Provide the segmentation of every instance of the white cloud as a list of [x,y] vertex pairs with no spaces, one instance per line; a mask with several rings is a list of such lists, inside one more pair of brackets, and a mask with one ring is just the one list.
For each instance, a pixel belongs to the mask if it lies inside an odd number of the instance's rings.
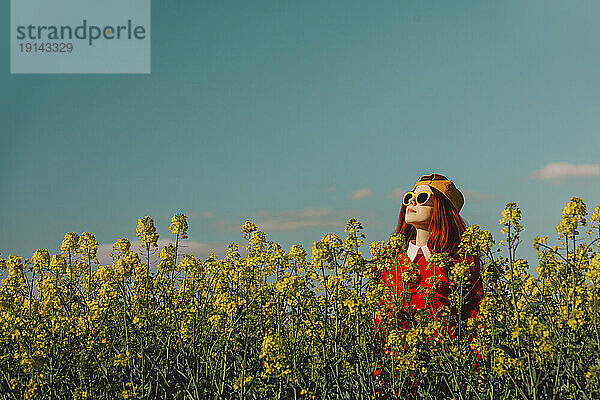
[[[207,258],[212,251],[216,255],[222,256],[226,252],[227,244],[218,242],[201,242],[189,240],[182,240],[179,242],[178,255],[188,254],[193,255],[203,260]],[[101,265],[108,265],[113,263],[111,256],[113,244],[104,243],[99,245],[97,253],[97,258]],[[151,263],[156,260],[161,249],[170,242],[175,246],[175,241],[164,239],[158,239],[158,249],[151,247],[150,255],[151,259]],[[135,240],[131,242],[131,249],[140,255],[140,260],[145,261],[146,255],[146,250],[139,248],[141,240]]]
[[388,193],[386,197],[393,200],[397,201],[401,201],[406,191],[399,188],[397,188]]
[[[298,231],[315,228],[329,227],[339,229],[345,227],[345,223],[353,216],[351,211],[339,211],[328,208],[322,208],[318,209],[312,209],[290,210],[279,212],[270,212],[262,211],[247,217],[256,224],[258,228],[266,232]],[[240,232],[241,223],[237,224],[221,221],[217,225],[220,230],[231,232]]]
[[600,164],[575,164],[564,162],[560,162],[558,163],[551,163],[547,164],[542,168],[531,173],[530,176],[534,178],[550,180],[572,177],[600,177]]
[[322,208],[320,209],[312,209],[294,210],[290,210],[279,213],[279,215],[287,217],[298,218],[316,218],[329,216],[335,214],[335,210],[328,208]]
[[462,192],[464,196],[466,201],[475,201],[484,202],[493,200],[496,196],[491,194],[483,193],[471,190],[462,190]]
[[370,189],[366,188],[362,188],[364,189],[358,189],[351,193],[350,198],[353,199],[357,200],[359,199],[363,199],[371,196],[372,193]]

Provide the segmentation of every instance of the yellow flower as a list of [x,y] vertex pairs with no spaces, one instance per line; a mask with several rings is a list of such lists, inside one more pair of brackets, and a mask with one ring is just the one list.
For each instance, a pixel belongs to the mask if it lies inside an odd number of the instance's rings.
[[33,254],[31,258],[32,263],[34,264],[36,274],[37,273],[41,273],[41,271],[42,267],[46,266],[49,264],[50,260],[50,256],[47,250],[45,249],[37,249]]
[[458,248],[466,254],[475,255],[481,255],[489,251],[494,244],[494,241],[490,232],[483,230],[477,225],[472,226],[467,228],[463,234]]
[[172,217],[169,229],[172,233],[180,235],[180,239],[188,239],[187,233],[188,229],[187,216],[181,213],[177,213]]
[[113,245],[113,251],[117,252],[121,254],[126,254],[129,252],[131,245],[128,239],[126,238],[122,238],[116,241]]
[[162,274],[165,274],[173,271],[175,266],[175,247],[170,243],[163,247],[159,255],[160,260],[157,267],[158,271]]
[[503,226],[500,233],[505,234],[511,225],[513,228],[513,232],[510,233],[518,234],[523,228],[520,224],[521,218],[521,212],[516,203],[512,202],[507,203],[504,209],[501,213],[502,217],[499,221],[499,224]]
[[74,232],[69,232],[71,233],[66,233],[60,247],[60,251],[63,253],[73,252],[77,251],[78,242],[79,240],[79,236]]
[[63,272],[66,270],[67,264],[65,256],[62,254],[54,254],[50,263],[50,269],[53,271],[58,271]]
[[247,219],[241,227],[241,231],[243,235],[243,237],[248,238],[251,233],[255,231],[256,231],[257,227],[256,226],[252,221],[248,220]]
[[375,241],[369,244],[369,250],[370,254],[374,257],[379,257],[385,245],[385,243],[382,239],[381,241]]
[[289,257],[299,265],[305,265],[306,263],[306,252],[303,247],[299,244],[295,244],[295,245],[290,246]]
[[83,232],[79,239],[79,247],[78,251],[86,257],[88,256],[92,258],[92,259],[96,258],[96,254],[98,249],[98,244],[93,234],[87,232]]
[[566,237],[568,238],[578,234],[577,229],[579,225],[586,225],[585,215],[587,215],[586,206],[581,198],[573,197],[566,204],[562,211],[562,215],[561,220],[556,227],[556,232],[559,234],[559,238]]
[[138,224],[136,230],[136,236],[140,238],[141,242],[140,248],[144,249],[146,245],[151,245],[155,247],[158,247],[157,243],[159,236],[156,231],[153,220],[148,216],[138,219]]
[[113,362],[113,366],[118,366],[125,367],[127,364],[129,357],[129,351],[125,352],[127,353],[120,353],[115,356]]
[[363,228],[361,224],[357,219],[353,218],[347,222],[345,229],[345,232],[347,232],[350,234],[357,234],[355,233]]

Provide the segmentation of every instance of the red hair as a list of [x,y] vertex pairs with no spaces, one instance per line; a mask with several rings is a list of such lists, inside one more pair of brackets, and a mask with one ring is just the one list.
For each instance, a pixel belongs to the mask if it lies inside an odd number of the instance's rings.
[[[433,210],[428,229],[430,233],[427,246],[432,252],[439,253],[446,252],[455,257],[458,251],[458,247],[463,233],[466,229],[466,225],[450,201],[441,192],[431,186],[430,188],[433,193],[432,199],[433,201]],[[407,242],[416,238],[416,229],[411,225],[405,222],[406,207],[403,203],[401,207],[397,226],[394,233],[402,233],[405,237]]]

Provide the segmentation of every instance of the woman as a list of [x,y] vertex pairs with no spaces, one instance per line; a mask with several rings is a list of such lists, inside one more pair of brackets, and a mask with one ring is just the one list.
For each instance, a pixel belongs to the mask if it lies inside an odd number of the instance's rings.
[[[414,315],[428,309],[430,318],[437,318],[436,311],[444,306],[450,306],[451,285],[449,278],[448,264],[463,261],[459,254],[459,244],[466,227],[459,213],[464,203],[463,195],[445,176],[438,174],[431,174],[421,177],[416,183],[412,191],[407,192],[404,196],[395,233],[403,236],[407,245],[406,250],[392,255],[391,263],[379,272],[380,283],[384,285],[387,296],[381,299],[381,313],[376,314],[376,324],[383,344],[386,344],[387,329],[407,330],[412,328],[418,323]],[[480,262],[478,258],[466,254],[466,262],[470,269],[470,278],[462,287],[462,308],[459,315],[461,321],[477,315],[483,294],[483,288],[479,272]],[[456,336],[456,323],[444,321],[439,335]],[[435,253],[446,253],[450,262],[443,265],[439,262],[432,266],[428,262]],[[450,315],[459,313],[457,309],[450,309]],[[459,318],[452,318],[455,322]]]

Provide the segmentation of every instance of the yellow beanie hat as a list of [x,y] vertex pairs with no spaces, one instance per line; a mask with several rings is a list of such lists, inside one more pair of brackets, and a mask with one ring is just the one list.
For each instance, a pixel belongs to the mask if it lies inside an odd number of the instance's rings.
[[457,189],[453,183],[444,176],[436,173],[428,175],[422,176],[416,183],[414,187],[421,185],[427,185],[436,189],[442,193],[445,197],[449,199],[452,204],[458,213],[462,207],[464,203],[464,198],[461,192]]

